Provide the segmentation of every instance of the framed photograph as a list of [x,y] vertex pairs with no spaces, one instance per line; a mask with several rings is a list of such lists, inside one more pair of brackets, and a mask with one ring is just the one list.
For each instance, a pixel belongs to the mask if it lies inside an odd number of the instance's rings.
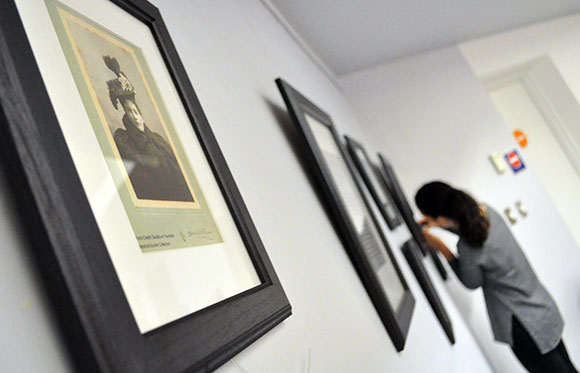
[[79,371],[209,371],[218,367],[290,315],[292,310],[192,87],[157,8],[145,0],[5,0],[0,13],[0,96],[3,163],[19,196],[22,214],[26,216],[28,235],[46,278]]
[[276,82],[298,131],[308,168],[312,170],[313,176],[337,231],[381,319],[397,350],[401,351],[404,346],[414,308],[415,300],[379,225],[374,211],[369,203],[370,197],[349,158],[330,117],[318,107],[283,80],[278,78]]
[[421,228],[415,219],[413,212],[391,164],[379,153],[378,156],[380,165],[376,168],[382,177],[381,179],[388,190],[393,197],[398,208],[412,236],[420,248],[423,255],[429,255],[442,278],[446,280],[448,277],[447,271],[440,259],[437,252],[428,248],[426,241],[422,233]]
[[451,321],[441,300],[426,270],[422,261],[422,256],[420,253],[420,249],[413,238],[410,238],[403,246],[402,251],[408,263],[416,277],[426,297],[451,344],[455,344],[455,339]]
[[401,224],[398,212],[392,200],[389,192],[379,178],[376,167],[371,162],[365,149],[359,142],[348,136],[345,136],[346,143],[348,151],[367,187],[381,214],[391,231]]

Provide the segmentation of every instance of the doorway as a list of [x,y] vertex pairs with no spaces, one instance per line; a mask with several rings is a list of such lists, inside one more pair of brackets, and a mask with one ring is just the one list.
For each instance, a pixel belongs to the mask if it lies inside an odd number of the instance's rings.
[[512,130],[519,129],[527,135],[528,146],[520,150],[525,160],[531,164],[540,181],[578,244],[580,245],[580,106],[550,58],[545,56],[507,70],[496,73],[481,80],[488,91],[493,102],[500,114]]

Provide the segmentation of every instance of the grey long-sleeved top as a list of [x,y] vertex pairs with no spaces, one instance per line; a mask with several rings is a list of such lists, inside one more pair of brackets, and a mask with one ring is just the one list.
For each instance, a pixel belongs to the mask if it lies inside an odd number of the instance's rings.
[[539,281],[519,245],[498,213],[487,205],[487,212],[490,220],[489,235],[481,248],[471,247],[461,236],[458,242],[458,258],[450,263],[460,281],[467,287],[473,289],[482,287],[493,333],[496,340],[513,345],[512,334],[512,316],[516,317],[528,332],[542,354],[554,349],[561,339],[563,327],[563,320],[553,299]]

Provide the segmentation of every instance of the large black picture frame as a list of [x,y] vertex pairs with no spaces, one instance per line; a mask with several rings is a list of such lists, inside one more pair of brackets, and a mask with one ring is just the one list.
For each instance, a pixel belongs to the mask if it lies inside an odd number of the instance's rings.
[[[394,207],[391,195],[381,180],[381,175],[377,172],[376,168],[371,161],[363,145],[359,142],[349,136],[345,136],[346,144],[352,159],[364,181],[388,227],[392,230],[401,224],[401,221],[396,208]],[[376,189],[381,187],[381,191]],[[380,198],[382,194],[384,198]]]
[[[414,298],[373,212],[363,190],[362,181],[357,178],[356,171],[350,160],[330,117],[318,107],[286,82],[279,78],[276,82],[287,106],[291,117],[298,130],[307,167],[310,169],[330,215],[335,228],[373,303],[395,347],[399,351],[403,350],[415,303]],[[353,180],[364,204],[363,208],[367,210],[372,220],[371,224],[376,228],[381,242],[376,242],[377,246],[382,244],[404,289],[404,294],[396,310],[392,304],[382,287],[380,279],[374,269],[368,249],[368,244],[363,243],[362,236],[358,234],[350,217],[338,187],[305,115],[309,115],[331,132],[333,140],[341,154],[340,159],[347,165],[348,173]]]
[[451,344],[455,344],[455,340],[452,323],[442,302],[424,266],[420,252],[420,249],[414,239],[411,238],[405,242],[402,248],[403,253],[407,261],[419,283],[426,297]]
[[0,7],[0,110],[2,165],[17,198],[26,237],[44,275],[75,365],[79,371],[136,371],[145,372],[212,371],[291,315],[291,307],[227,165],[157,8],[145,0],[110,0],[127,13],[127,17],[135,17],[150,29],[215,177],[261,282],[258,286],[214,304],[144,334],[139,331],[107,250],[66,143],[15,3],[11,0],[5,0]]
[[447,272],[436,251],[433,250],[428,247],[420,226],[414,218],[413,212],[411,208],[408,200],[399,182],[393,167],[379,152],[378,157],[380,164],[377,169],[382,178],[381,179],[386,187],[390,192],[393,197],[398,208],[412,236],[415,240],[424,255],[429,255],[442,278],[447,281],[448,276]]

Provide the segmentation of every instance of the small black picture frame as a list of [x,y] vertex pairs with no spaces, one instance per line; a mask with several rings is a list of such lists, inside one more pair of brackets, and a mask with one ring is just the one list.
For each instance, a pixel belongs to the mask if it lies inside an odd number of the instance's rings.
[[420,250],[414,239],[412,238],[405,242],[402,248],[403,253],[407,261],[419,283],[426,297],[451,344],[455,344],[455,339],[451,321],[443,304],[426,270],[422,261],[422,255],[420,254]]
[[[18,199],[19,210],[25,223],[27,244],[39,262],[39,269],[47,283],[71,356],[78,371],[154,372],[213,371],[291,315],[291,307],[227,165],[159,12],[157,8],[145,0],[100,0],[103,4],[112,2],[129,18],[145,24],[150,31],[177,93],[177,100],[183,107],[202,149],[199,153],[206,158],[218,187],[213,189],[225,201],[223,212],[230,214],[259,278],[258,285],[144,333],[138,327],[84,189],[52,102],[24,26],[24,22],[14,0],[4,0],[0,14],[0,110],[2,166]],[[40,1],[37,10],[45,5]]]
[[393,197],[398,208],[412,236],[415,240],[424,255],[429,255],[442,278],[447,281],[448,274],[436,251],[433,250],[428,247],[420,226],[414,218],[414,215],[407,198],[392,166],[379,152],[378,157],[380,164],[377,168],[378,172],[382,175],[381,179],[386,187],[390,192]]
[[392,230],[399,226],[402,223],[389,191],[386,188],[384,184],[380,179],[381,177],[376,168],[371,161],[364,147],[361,143],[350,137],[345,135],[345,139],[347,148],[352,159],[365,183],[389,229]]
[[[305,161],[313,177],[336,230],[372,301],[397,351],[403,350],[415,304],[415,300],[381,229],[362,184],[330,117],[318,107],[286,82],[279,78],[276,82],[299,134],[301,146],[300,151],[306,156]],[[393,298],[396,293],[399,300],[397,305],[393,305]],[[332,152],[332,163],[329,163],[328,152]],[[344,185],[350,185],[346,194]],[[391,284],[386,278],[392,279]]]

